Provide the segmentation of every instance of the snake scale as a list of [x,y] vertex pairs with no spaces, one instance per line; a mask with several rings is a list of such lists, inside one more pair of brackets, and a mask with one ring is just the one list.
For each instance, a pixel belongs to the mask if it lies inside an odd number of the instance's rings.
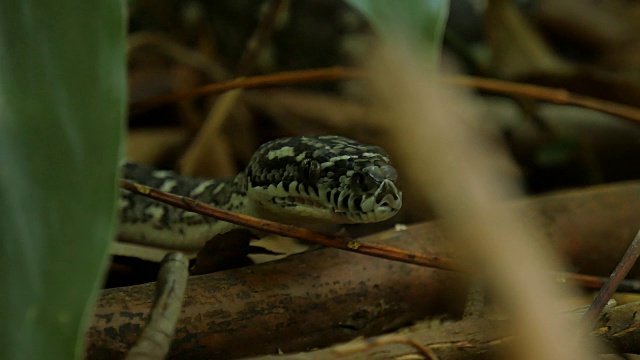
[[[402,193],[396,184],[397,178],[396,170],[391,166],[388,155],[378,146],[368,145],[343,137],[328,136],[281,138],[265,143],[255,152],[245,170],[230,179],[199,179],[182,176],[170,171],[158,170],[131,163],[125,165],[124,178],[164,191],[193,198],[213,206],[283,223],[316,229],[318,225],[382,222],[396,214],[402,205]],[[227,232],[239,226],[190,212],[121,190],[119,201],[119,214],[120,218],[118,240],[111,254],[137,257],[158,262],[167,251],[181,251],[193,257],[215,235]],[[287,256],[287,251],[282,251],[282,257]],[[294,249],[290,253],[303,251]]]

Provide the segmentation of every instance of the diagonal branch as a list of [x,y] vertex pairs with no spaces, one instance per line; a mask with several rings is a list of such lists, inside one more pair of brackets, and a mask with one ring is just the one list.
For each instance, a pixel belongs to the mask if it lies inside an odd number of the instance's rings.
[[[214,207],[190,198],[165,192],[127,180],[122,179],[120,187],[124,189],[182,209],[250,228],[318,244],[329,247],[390,260],[443,270],[467,272],[466,266],[451,257],[408,251],[389,246],[367,243],[334,235],[328,235],[289,225],[282,224]],[[606,283],[606,278],[581,274],[562,272],[549,272],[549,275],[554,277],[556,281],[575,283],[587,289],[599,289]],[[639,281],[627,280],[620,284],[619,290],[637,294],[640,290]]]
[[620,284],[634,265],[640,255],[640,231],[639,231],[613,272],[600,291],[583,317],[583,321],[588,330],[592,328],[608,302],[619,287]]
[[450,271],[463,271],[465,267],[453,259],[431,254],[423,254],[401,250],[393,247],[363,243],[356,240],[333,235],[322,234],[302,228],[282,224],[253,217],[213,207],[205,203],[186,197],[168,193],[126,180],[121,180],[120,187],[131,192],[177,207],[203,215],[214,217],[223,221],[288,237],[302,240],[330,247],[371,256]]

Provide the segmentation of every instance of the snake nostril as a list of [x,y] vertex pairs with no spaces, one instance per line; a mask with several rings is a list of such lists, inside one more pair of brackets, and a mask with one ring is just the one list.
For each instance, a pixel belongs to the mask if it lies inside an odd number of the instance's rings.
[[382,165],[380,168],[382,173],[383,173],[385,178],[394,182],[397,180],[397,174],[396,169],[389,165]]

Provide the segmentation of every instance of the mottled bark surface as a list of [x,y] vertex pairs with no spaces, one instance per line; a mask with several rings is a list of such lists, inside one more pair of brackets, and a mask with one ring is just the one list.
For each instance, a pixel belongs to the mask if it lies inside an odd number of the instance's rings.
[[[461,298],[455,274],[343,252],[332,249],[325,249],[272,263],[189,278],[182,314],[177,326],[176,337],[171,353],[174,358],[195,357],[231,358],[270,353],[297,351],[323,346],[362,335],[371,335],[395,329],[431,314],[460,311]],[[94,322],[89,332],[88,357],[95,359],[120,358],[139,335],[145,323],[154,292],[154,283],[137,286],[105,290],[97,304]],[[435,225],[425,225],[419,229],[431,228],[427,236],[413,231],[388,232],[378,236],[386,243],[421,252],[434,252],[442,237]]]

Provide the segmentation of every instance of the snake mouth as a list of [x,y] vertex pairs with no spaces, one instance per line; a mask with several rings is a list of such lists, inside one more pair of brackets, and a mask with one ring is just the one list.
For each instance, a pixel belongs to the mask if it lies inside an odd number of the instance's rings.
[[281,185],[271,185],[267,188],[249,188],[249,198],[253,200],[256,214],[260,217],[283,222],[300,224],[319,223],[347,224],[352,223],[366,223],[382,221],[390,218],[398,212],[402,204],[402,193],[391,180],[384,179],[373,188],[367,191],[361,189],[329,188],[320,186],[303,188],[297,183],[286,187]]
[[275,197],[271,198],[271,203],[279,207],[284,210],[290,210],[291,215],[300,214],[321,221],[323,220],[335,223],[361,223],[381,221],[385,220],[395,215],[400,210],[402,199],[402,193],[395,188],[391,189],[382,189],[373,194],[347,194],[343,193],[335,197],[335,201],[324,202],[324,201],[297,196]]

